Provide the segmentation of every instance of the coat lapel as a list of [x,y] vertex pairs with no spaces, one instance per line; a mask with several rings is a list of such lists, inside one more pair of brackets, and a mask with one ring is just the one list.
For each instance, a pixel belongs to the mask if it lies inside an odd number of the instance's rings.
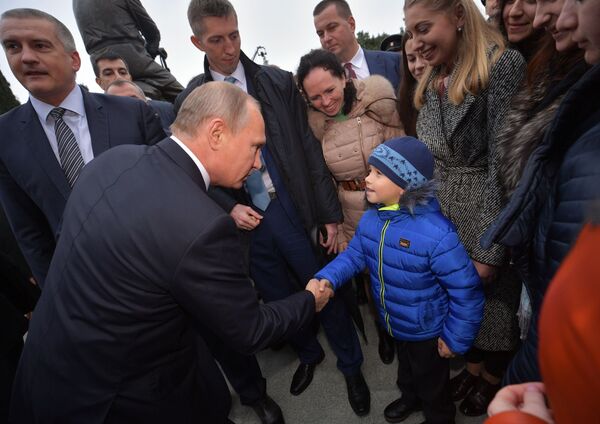
[[82,89],[82,93],[86,115],[94,156],[95,157],[108,150],[110,146],[110,142],[108,120],[107,112],[101,103],[91,94]]
[[[430,102],[434,97],[439,106],[440,113],[443,113],[443,130],[445,137],[448,142],[451,142],[453,136],[460,123],[465,119],[469,112],[477,97],[469,93],[466,94],[464,99],[460,104],[456,105],[450,102],[447,89],[441,100],[435,88],[426,91],[428,91],[427,101]],[[434,81],[437,77],[437,72],[433,71],[430,81]],[[453,73],[450,78],[450,82],[454,77]],[[478,95],[481,96],[483,92]]]
[[[53,183],[66,200],[69,195],[71,190],[63,171],[51,147],[47,137],[30,102],[28,102],[25,109],[25,112],[20,122],[22,129],[21,133],[29,151],[32,152],[34,158],[47,175],[49,180]],[[36,167],[32,167],[33,173]]]

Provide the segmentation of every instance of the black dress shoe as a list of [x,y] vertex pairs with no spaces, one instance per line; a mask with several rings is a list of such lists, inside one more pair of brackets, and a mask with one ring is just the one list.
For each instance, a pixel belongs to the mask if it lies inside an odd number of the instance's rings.
[[395,339],[386,331],[381,326],[377,321],[376,326],[379,339],[378,347],[378,351],[381,361],[385,364],[390,364],[394,361],[395,353]]
[[500,388],[500,384],[492,384],[481,377],[479,377],[474,386],[467,396],[459,406],[459,409],[464,415],[473,417],[485,414],[492,399]]
[[468,394],[471,390],[477,381],[478,377],[472,374],[465,369],[463,369],[460,373],[451,379],[450,380],[450,388],[451,398],[453,402],[464,399]]
[[285,424],[283,417],[281,409],[277,403],[269,396],[265,394],[265,397],[252,406],[253,409],[259,418],[262,424]]
[[413,412],[419,411],[423,408],[419,402],[407,403],[404,398],[401,397],[388,405],[384,410],[384,416],[386,421],[390,423],[398,423],[403,421],[407,419]]
[[290,388],[290,393],[293,395],[299,395],[309,386],[312,381],[314,373],[316,366],[322,362],[325,356],[324,351],[321,356],[317,361],[313,363],[307,364],[300,363],[298,367],[293,376]]
[[351,376],[345,376],[348,394],[348,399],[351,406],[356,415],[360,416],[364,416],[368,414],[370,410],[370,391],[364,379],[362,372],[359,371],[358,373]]

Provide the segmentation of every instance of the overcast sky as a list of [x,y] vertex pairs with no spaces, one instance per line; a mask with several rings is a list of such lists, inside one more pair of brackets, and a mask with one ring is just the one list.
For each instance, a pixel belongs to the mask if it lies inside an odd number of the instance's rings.
[[[319,42],[314,30],[311,11],[318,0],[231,0],[237,12],[242,40],[242,49],[251,58],[257,46],[266,47],[268,62],[294,72],[300,57],[312,48],[319,47]],[[166,62],[175,76],[184,87],[190,79],[202,71],[203,53],[196,49],[189,40],[191,34],[186,15],[188,0],[141,0],[144,6],[161,31],[161,45],[170,54]],[[393,0],[349,0],[359,30],[367,31],[373,34],[398,32],[403,25],[403,1]],[[78,73],[77,82],[87,85],[91,91],[100,91],[94,80],[93,72],[74,19],[71,0],[0,0],[0,12],[17,7],[28,7],[40,9],[53,15],[60,20],[73,32],[82,61],[82,68]],[[22,103],[28,100],[27,91],[12,76],[4,54],[0,54],[0,69],[11,85],[12,90]],[[263,63],[258,57],[256,62]]]

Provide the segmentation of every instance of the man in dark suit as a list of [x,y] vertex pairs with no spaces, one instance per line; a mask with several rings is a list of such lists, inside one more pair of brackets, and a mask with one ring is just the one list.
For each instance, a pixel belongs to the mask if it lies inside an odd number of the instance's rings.
[[345,67],[349,77],[363,79],[373,74],[377,74],[386,77],[397,92],[400,78],[400,55],[388,52],[365,50],[359,45],[355,35],[356,24],[348,3],[344,0],[322,0],[315,7],[313,11],[314,25],[323,48],[335,54],[340,61]]
[[50,15],[35,9],[13,9],[3,13],[0,19],[0,39],[13,74],[30,93],[29,102],[12,110],[0,117],[0,131],[2,138],[0,145],[0,199],[20,247],[37,281],[43,285],[54,249],[65,204],[81,168],[99,154],[116,145],[155,143],[164,137],[159,120],[147,105],[133,100],[88,93],[75,84],[75,76],[81,64],[72,35],[62,23]]
[[[305,106],[291,73],[272,67],[256,65],[242,53],[236,11],[227,0],[192,0],[188,8],[188,18],[193,32],[192,43],[205,54],[204,73],[194,78],[176,100],[175,107],[195,88],[211,81],[227,81],[239,87],[259,101],[266,126],[267,142],[261,153],[262,166],[259,171],[250,176],[243,190],[213,192],[213,196],[235,221],[239,229],[249,237],[249,263],[250,275],[265,302],[277,301],[299,290],[295,281],[308,281],[320,267],[311,236],[316,244],[318,226],[324,227],[328,238],[321,245],[331,250],[336,246],[337,224],[342,218],[341,210],[330,174],[323,157],[320,145],[309,129]],[[348,311],[340,299],[336,298],[323,311],[319,317],[331,346],[337,357],[337,366],[345,376],[350,404],[357,414],[364,415],[370,411],[370,393],[361,371],[363,359],[359,341]],[[312,381],[315,368],[323,359],[324,352],[311,328],[307,328],[295,335],[290,343],[298,355],[300,363],[292,379],[290,392],[295,395],[302,393]]]
[[205,345],[193,328],[198,325],[209,329],[231,348],[248,355],[290,335],[310,323],[315,312],[321,309],[333,294],[325,285],[311,284],[304,290],[279,302],[260,306],[245,270],[235,222],[205,194],[209,185],[240,188],[252,168],[260,167],[259,150],[265,142],[265,129],[258,104],[241,90],[226,83],[212,83],[194,91],[184,103],[173,127],[173,136],[153,146],[119,146],[100,156],[85,168],[66,205],[63,227],[46,283],[32,320],[15,381],[11,406],[12,423],[124,423],[129,422],[162,423],[226,423],[226,416],[206,418],[214,412],[212,403],[206,403],[217,382],[197,380],[196,368],[215,367]]

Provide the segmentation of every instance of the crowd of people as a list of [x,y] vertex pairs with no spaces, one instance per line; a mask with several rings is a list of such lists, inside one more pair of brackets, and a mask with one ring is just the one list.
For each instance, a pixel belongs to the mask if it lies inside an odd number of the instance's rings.
[[[283,423],[285,413],[271,397],[255,353],[287,342],[299,359],[288,392],[299,397],[309,386],[325,352],[316,336],[322,326],[345,381],[349,407],[356,415],[380,414],[389,423],[399,423],[421,409],[427,424],[454,424],[457,408],[465,416],[490,415],[489,424],[596,422],[594,398],[600,367],[597,343],[590,339],[600,308],[594,260],[600,193],[600,5],[596,0],[487,0],[485,18],[473,0],[404,0],[405,33],[387,38],[382,52],[363,49],[355,37],[356,21],[347,0],[321,0],[313,9],[313,24],[322,48],[302,53],[295,73],[255,63],[242,52],[238,15],[228,0],[190,0],[187,17],[193,45],[204,54],[204,69],[184,87],[153,59],[166,56],[157,27],[138,0],[73,0],[73,10],[102,94],[91,93],[75,81],[81,62],[71,30],[45,11],[24,8],[5,11],[0,17],[0,39],[12,73],[30,94],[28,102],[0,116],[0,203],[28,267],[19,266],[18,252],[1,250],[0,419],[13,423],[88,422],[187,422],[228,423],[231,400],[226,378],[244,406],[252,407],[262,423]],[[367,288],[376,326],[381,367],[396,361],[399,396],[382,411],[372,412],[369,376],[361,370],[364,359],[351,311],[355,301],[352,280],[359,294]],[[450,358],[464,356],[465,368],[450,379]]]

